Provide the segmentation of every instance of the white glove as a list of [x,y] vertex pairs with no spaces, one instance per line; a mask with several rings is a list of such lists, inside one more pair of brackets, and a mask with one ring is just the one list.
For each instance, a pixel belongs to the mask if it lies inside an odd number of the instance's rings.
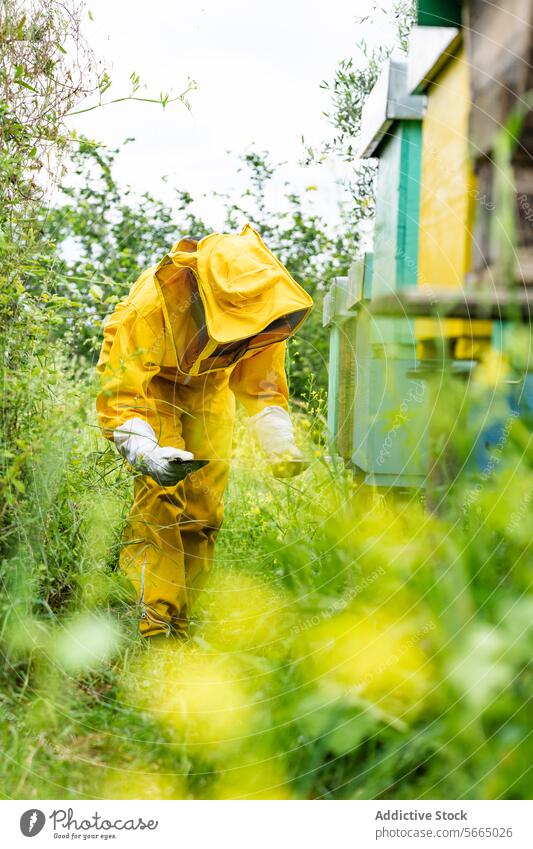
[[262,449],[274,467],[274,473],[276,477],[288,477],[298,474],[305,469],[307,465],[301,452],[295,443],[293,426],[289,414],[284,408],[277,406],[268,406],[248,420],[248,427]]
[[[159,447],[154,431],[147,421],[138,418],[134,418],[127,421],[114,431],[113,438],[119,452],[135,470],[150,477],[163,487],[173,486],[185,478],[187,473],[186,462],[194,459],[194,455],[190,452],[171,447]],[[183,462],[170,462],[178,460]]]

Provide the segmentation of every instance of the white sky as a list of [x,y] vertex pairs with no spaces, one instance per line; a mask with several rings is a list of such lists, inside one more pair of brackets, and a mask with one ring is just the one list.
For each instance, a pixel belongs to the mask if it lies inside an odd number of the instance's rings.
[[[160,90],[181,92],[190,76],[200,88],[191,94],[192,113],[179,103],[162,110],[158,105],[121,103],[69,118],[71,127],[113,147],[132,135],[137,143],[128,145],[118,160],[117,177],[140,191],[149,190],[164,197],[168,191],[160,181],[166,174],[171,184],[189,191],[195,198],[204,195],[197,208],[217,226],[221,224],[219,203],[209,195],[214,191],[233,192],[243,185],[236,171],[236,160],[225,151],[239,152],[252,144],[271,153],[274,160],[288,161],[281,175],[300,190],[310,184],[319,186],[312,200],[326,216],[334,216],[342,195],[334,181],[344,173],[339,161],[303,169],[297,164],[302,155],[301,135],[314,145],[331,136],[331,126],[322,113],[330,108],[329,95],[320,89],[321,80],[332,80],[338,60],[354,54],[355,43],[365,34],[355,20],[370,9],[372,0],[273,0],[254,3],[249,0],[150,0],[88,0],[94,21],[87,20],[85,30],[89,41],[110,72],[114,84],[105,97],[116,96],[129,92],[129,75],[135,70],[147,87],[145,94],[158,94]],[[279,184],[274,191],[279,201],[282,191]]]

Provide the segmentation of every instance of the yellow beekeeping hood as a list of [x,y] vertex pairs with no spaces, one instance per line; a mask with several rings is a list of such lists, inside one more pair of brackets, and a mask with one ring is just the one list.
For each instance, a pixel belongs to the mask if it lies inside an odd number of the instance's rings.
[[239,234],[211,234],[198,241],[187,239],[179,241],[158,267],[156,273],[166,308],[167,320],[171,326],[180,369],[191,374],[226,368],[245,356],[251,356],[255,350],[291,336],[301,325],[313,306],[312,298],[291,276],[287,270],[268,249],[255,229],[247,224]]

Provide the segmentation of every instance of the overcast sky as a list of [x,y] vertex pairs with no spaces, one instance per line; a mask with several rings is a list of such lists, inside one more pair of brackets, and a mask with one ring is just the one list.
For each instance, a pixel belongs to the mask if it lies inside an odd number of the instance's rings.
[[312,199],[326,215],[334,215],[341,196],[334,181],[344,173],[339,161],[303,170],[297,163],[302,154],[301,135],[314,145],[331,136],[331,127],[322,113],[330,108],[328,94],[320,89],[321,80],[332,79],[338,60],[354,54],[356,41],[370,33],[355,22],[372,6],[371,0],[272,0],[260,3],[241,0],[142,0],[89,0],[93,21],[87,19],[85,30],[90,43],[109,69],[114,83],[107,96],[128,92],[128,76],[136,70],[152,95],[171,88],[180,93],[190,76],[200,86],[191,96],[192,112],[175,103],[164,111],[158,106],[138,103],[114,105],[70,118],[71,127],[114,147],[131,135],[137,139],[121,153],[117,176],[137,189],[165,195],[161,177],[168,176],[171,184],[190,191],[195,198],[205,194],[198,209],[220,227],[220,209],[211,192],[235,192],[241,184],[234,159],[226,151],[238,152],[253,144],[270,152],[274,160],[288,161],[282,176],[300,189],[310,184],[319,186]]

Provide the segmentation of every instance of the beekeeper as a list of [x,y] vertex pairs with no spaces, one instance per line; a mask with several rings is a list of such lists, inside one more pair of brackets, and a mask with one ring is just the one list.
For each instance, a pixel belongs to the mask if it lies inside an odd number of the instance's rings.
[[[312,299],[264,244],[257,231],[247,224],[239,235],[211,234],[199,240],[182,239],[159,264],[143,273],[107,321],[98,367],[101,382],[96,407],[101,428],[135,472],[133,505],[123,539],[120,566],[136,587],[140,608],[140,626],[143,636],[184,634],[194,597],[204,584],[212,564],[215,539],[223,518],[223,495],[228,477],[236,399],[243,403],[252,432],[269,459],[288,474],[298,473],[305,464],[296,443],[288,410],[288,390],[284,364],[286,341],[302,325],[312,306]],[[191,472],[191,460],[209,460],[201,469]]]

